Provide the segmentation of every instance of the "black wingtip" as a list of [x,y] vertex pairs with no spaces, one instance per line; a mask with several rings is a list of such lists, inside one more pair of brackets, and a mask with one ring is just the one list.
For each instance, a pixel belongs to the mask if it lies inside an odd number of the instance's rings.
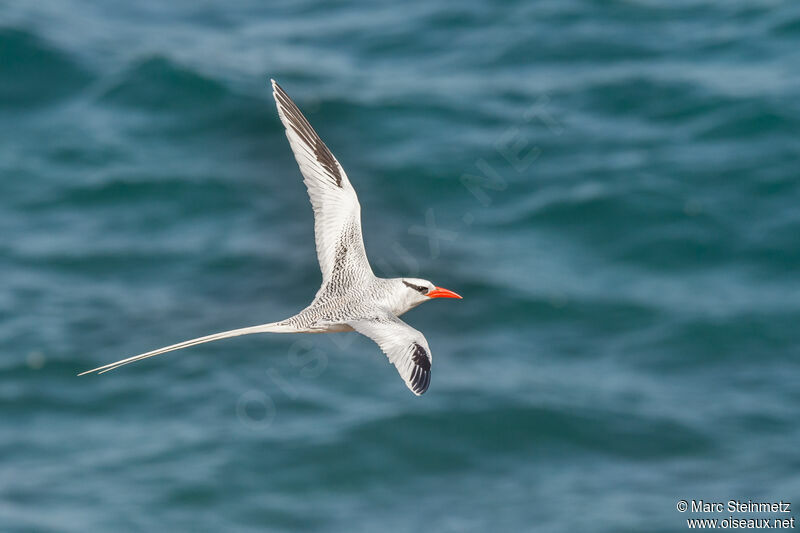
[[271,79],[274,97],[279,108],[288,123],[286,127],[292,129],[308,147],[315,156],[317,162],[321,165],[337,187],[342,188],[342,175],[336,159],[324,143],[296,104],[280,85],[273,79]]
[[412,355],[412,359],[415,364],[425,370],[429,371],[431,367],[431,363],[426,350],[418,343],[413,343],[414,351]]
[[431,379],[431,362],[425,349],[419,343],[413,343],[412,361],[416,364],[409,381],[411,386],[411,390],[417,395],[421,395],[425,393],[429,387]]

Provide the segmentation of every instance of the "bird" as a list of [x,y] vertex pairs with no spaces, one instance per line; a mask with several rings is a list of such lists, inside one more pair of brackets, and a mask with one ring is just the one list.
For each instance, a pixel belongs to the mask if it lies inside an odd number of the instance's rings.
[[321,285],[311,303],[299,312],[285,320],[225,331],[170,345],[82,372],[80,376],[92,373],[101,374],[131,363],[169,352],[226,338],[259,333],[327,333],[355,331],[373,340],[393,364],[408,388],[417,396],[424,394],[430,386],[431,378],[432,354],[424,335],[400,319],[401,315],[425,302],[439,298],[463,298],[455,292],[418,278],[381,278],[374,274],[367,257],[362,236],[360,205],[356,192],[343,168],[292,99],[275,80],[271,79],[272,90],[281,122],[302,175],[313,208],[316,251],[322,275]]

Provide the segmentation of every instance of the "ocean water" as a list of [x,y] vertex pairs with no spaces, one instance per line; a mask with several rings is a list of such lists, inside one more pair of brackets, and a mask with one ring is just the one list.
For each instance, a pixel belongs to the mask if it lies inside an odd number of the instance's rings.
[[[47,0],[0,3],[0,532],[174,531],[597,532],[684,531],[692,514],[676,511],[678,500],[800,501],[800,4],[767,0],[423,2],[122,2]],[[99,376],[75,377],[82,370],[195,336],[285,318],[308,304],[319,284],[310,205],[267,87],[272,76],[293,96],[343,165],[360,196],[366,248],[377,274],[419,276],[464,294],[464,300],[431,301],[403,317],[426,335],[434,355],[432,387],[423,397],[413,397],[373,342],[354,334],[240,337],[163,356]]]

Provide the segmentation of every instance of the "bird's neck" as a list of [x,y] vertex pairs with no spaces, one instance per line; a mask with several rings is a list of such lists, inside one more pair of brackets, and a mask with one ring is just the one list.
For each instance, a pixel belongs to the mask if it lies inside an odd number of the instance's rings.
[[402,284],[402,280],[390,279],[385,281],[388,286],[384,293],[385,295],[385,300],[384,304],[394,315],[399,316],[419,305],[422,301],[412,300],[409,296],[409,290]]

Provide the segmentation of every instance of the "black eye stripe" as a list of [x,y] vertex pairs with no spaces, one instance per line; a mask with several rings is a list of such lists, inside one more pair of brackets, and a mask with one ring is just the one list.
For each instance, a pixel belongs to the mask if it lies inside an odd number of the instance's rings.
[[426,294],[429,290],[425,287],[418,286],[410,283],[403,280],[403,283],[410,288],[411,288],[423,294]]

